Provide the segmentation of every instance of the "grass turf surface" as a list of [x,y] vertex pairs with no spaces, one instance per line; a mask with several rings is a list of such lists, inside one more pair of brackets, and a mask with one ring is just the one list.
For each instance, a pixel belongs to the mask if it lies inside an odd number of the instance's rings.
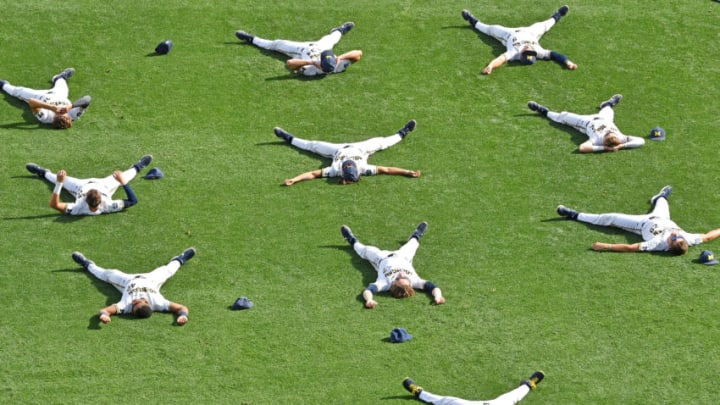
[[[479,70],[502,51],[500,44],[472,30],[459,14],[466,7],[483,21],[518,27],[546,18],[562,4],[548,1],[460,2],[387,1],[380,7],[374,2],[82,1],[52,4],[34,0],[3,6],[3,80],[42,89],[54,74],[71,65],[78,71],[69,83],[72,100],[89,93],[94,100],[87,114],[69,131],[39,130],[24,105],[8,96],[0,109],[3,270],[0,274],[0,382],[0,398],[17,403],[113,403],[118,401],[162,403],[405,403],[411,398],[399,384],[407,374],[431,391],[473,399],[497,397],[537,369],[546,370],[546,379],[524,404],[713,403],[718,367],[717,270],[693,263],[704,245],[681,257],[595,253],[588,249],[593,241],[635,242],[634,236],[556,219],[557,203],[589,211],[646,212],[649,197],[667,183],[676,187],[670,201],[674,219],[689,232],[704,232],[718,226],[715,131],[720,123],[714,89],[720,67],[706,56],[717,54],[717,4],[713,1],[648,3],[623,0],[570,4],[570,14],[544,36],[543,46],[567,54],[580,68],[570,72],[549,61],[531,67],[505,66],[484,77]],[[78,220],[56,216],[47,205],[52,188],[24,171],[29,161],[79,177],[103,176],[130,165],[147,152],[168,176],[160,181],[133,180],[140,205],[120,214]],[[328,163],[278,142],[271,129],[278,125],[302,137],[344,142],[393,133],[411,119],[418,119],[418,128],[401,143],[372,157],[370,163],[422,170],[421,179],[378,176],[346,188],[321,179],[282,188],[283,179]],[[69,257],[77,249],[101,265],[138,273],[154,269],[190,245],[199,253],[163,287],[164,297],[190,306],[190,323],[176,328],[170,315],[157,314],[146,321],[120,317],[108,325],[98,325],[96,310],[120,298],[113,288],[82,272]],[[362,241],[390,249],[399,246],[422,219],[431,224],[414,261],[419,274],[442,287],[448,304],[434,307],[426,295],[400,301],[381,295],[376,310],[363,310],[359,294],[375,273],[345,245],[338,228],[347,223]],[[335,48],[337,53],[362,48],[364,59],[345,73],[320,80],[299,80],[287,74],[281,59],[238,42],[233,31],[243,29],[264,37],[312,41],[348,19],[357,25]],[[581,155],[574,151],[584,136],[545,121],[525,108],[531,98],[553,109],[589,113],[615,92],[626,96],[616,110],[616,122],[624,133],[644,136],[657,124],[668,130],[668,140],[613,154]],[[405,326],[415,339],[399,346],[386,343],[391,328]],[[233,313],[228,306],[239,295],[251,297],[256,308]],[[148,57],[158,42],[170,38],[176,45],[168,56]]]

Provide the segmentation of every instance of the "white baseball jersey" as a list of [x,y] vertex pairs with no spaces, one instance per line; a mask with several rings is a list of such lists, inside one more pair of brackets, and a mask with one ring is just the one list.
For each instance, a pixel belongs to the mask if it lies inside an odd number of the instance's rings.
[[646,222],[642,228],[642,234],[644,242],[640,243],[640,251],[667,251],[669,248],[667,240],[674,231],[679,234],[685,239],[689,246],[693,246],[703,243],[703,234],[694,234],[688,233],[683,230],[673,221],[668,218],[662,218],[658,217],[652,218]]
[[[51,105],[64,107],[68,107],[72,106],[72,102],[68,99],[57,95],[52,93],[44,94],[38,98],[41,101]],[[46,124],[52,124],[55,118],[55,113],[54,111],[42,108],[37,111],[34,115],[38,120],[40,122]]]
[[89,206],[84,196],[77,198],[74,203],[66,203],[65,214],[80,216],[78,215],[102,215],[100,214],[119,212],[125,208],[124,200],[113,200],[101,191],[101,202],[96,211],[91,211]]
[[132,313],[132,301],[141,298],[146,299],[153,311],[167,312],[169,309],[170,301],[164,298],[159,291],[159,287],[156,282],[148,279],[141,275],[132,279],[125,288],[121,300],[115,304],[118,309],[119,313],[126,314]]
[[[306,76],[311,76],[322,75],[327,74],[314,65],[307,65],[300,68],[298,72]],[[352,63],[351,61],[347,60],[340,60],[336,65],[335,69],[332,73],[340,73],[346,70]]]
[[393,251],[381,250],[374,246],[369,246],[357,241],[352,247],[361,258],[368,260],[377,272],[377,278],[375,282],[371,284],[376,286],[379,291],[385,291],[389,290],[392,283],[402,274],[410,280],[414,289],[420,289],[424,288],[426,280],[419,277],[412,263],[415,254],[419,246],[419,241],[415,238],[410,238],[400,249]]
[[355,162],[359,174],[362,176],[377,175],[377,166],[366,163],[370,153],[352,145],[347,145],[337,150],[337,151],[333,157],[333,161],[331,165],[322,169],[322,177],[338,177],[342,176],[342,163],[347,160],[351,160]]
[[[268,40],[255,36],[252,43],[256,46],[265,49],[280,52],[292,58],[312,61],[319,64],[321,53],[326,50],[331,50],[340,40],[343,34],[338,30],[334,30],[317,41],[309,42],[304,42],[285,40]],[[316,66],[312,65],[306,65],[297,70],[298,72],[306,76],[324,75],[326,73]],[[346,59],[337,63],[333,73],[339,73],[345,71],[352,63]]]

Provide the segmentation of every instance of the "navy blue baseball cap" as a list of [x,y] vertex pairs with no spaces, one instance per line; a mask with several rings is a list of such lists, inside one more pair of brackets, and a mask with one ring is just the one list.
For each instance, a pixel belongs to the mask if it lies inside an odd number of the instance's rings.
[[532,65],[536,62],[537,52],[533,49],[530,47],[525,47],[521,52],[521,56],[520,60],[522,64],[528,65]]
[[655,127],[650,131],[649,138],[652,140],[656,140],[660,141],[665,140],[666,134],[664,129],[660,127]]
[[699,258],[700,263],[707,265],[715,265],[720,263],[714,256],[713,252],[708,250],[704,250],[701,254]]
[[351,160],[347,160],[342,163],[342,176],[343,180],[351,182],[357,182],[360,177],[358,172],[356,163]]
[[150,169],[146,175],[143,177],[146,179],[160,179],[164,177],[164,174],[161,169],[160,169],[156,167],[151,169]]
[[232,309],[235,310],[249,309],[253,307],[254,307],[254,303],[253,303],[246,297],[240,297],[232,304]]
[[409,340],[412,339],[412,335],[408,333],[408,331],[404,328],[396,328],[391,331],[390,340],[393,343],[401,343]]
[[320,62],[322,71],[326,73],[330,73],[334,71],[336,67],[336,56],[332,50],[326,50],[321,53],[320,58]]

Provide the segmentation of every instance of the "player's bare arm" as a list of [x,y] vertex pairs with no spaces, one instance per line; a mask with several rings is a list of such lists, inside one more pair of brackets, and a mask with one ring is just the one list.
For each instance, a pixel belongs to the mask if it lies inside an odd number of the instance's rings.
[[189,311],[187,307],[181,304],[171,302],[169,306],[169,310],[177,316],[176,321],[179,325],[183,325],[188,322],[188,317]]
[[482,73],[487,75],[491,74],[493,69],[500,67],[505,64],[507,61],[507,57],[503,54],[494,59],[483,69]]
[[343,60],[348,60],[352,63],[354,63],[358,62],[361,58],[363,54],[361,50],[354,50],[344,53],[337,57],[338,61]]
[[640,243],[628,244],[615,244],[599,242],[594,242],[591,248],[596,251],[602,251],[625,252],[640,252]]
[[59,211],[65,214],[66,208],[66,204],[60,200],[60,196],[62,189],[62,185],[66,178],[66,170],[59,170],[56,176],[56,183],[55,188],[52,193],[49,205],[50,207]]
[[395,167],[391,167],[377,166],[377,170],[378,174],[397,175],[402,175],[408,177],[415,178],[420,177],[421,173],[419,170],[416,171],[405,169]]
[[368,289],[367,289],[363,291],[362,296],[365,301],[365,307],[369,309],[370,309],[374,308],[377,304],[377,302],[373,300],[373,293]]
[[28,104],[31,109],[33,113],[37,113],[41,109],[47,109],[53,111],[58,114],[62,114],[67,113],[67,108],[54,105],[48,104],[39,100],[30,98],[28,100]]
[[703,242],[708,242],[713,240],[719,237],[720,235],[720,228],[717,228],[705,234],[704,234],[702,238]]
[[303,173],[291,179],[287,179],[284,183],[286,186],[290,186],[298,182],[306,180],[310,180],[318,178],[320,178],[322,174],[321,170],[316,170],[304,173]]
[[123,177],[122,172],[122,171],[117,170],[113,172],[113,177],[123,186],[127,184]]
[[445,303],[445,299],[442,294],[442,292],[439,287],[436,287],[432,289],[431,294],[433,297],[435,304],[440,305]]
[[106,324],[110,322],[111,322],[111,316],[117,314],[117,308],[115,304],[108,306],[99,310],[99,317],[100,321]]

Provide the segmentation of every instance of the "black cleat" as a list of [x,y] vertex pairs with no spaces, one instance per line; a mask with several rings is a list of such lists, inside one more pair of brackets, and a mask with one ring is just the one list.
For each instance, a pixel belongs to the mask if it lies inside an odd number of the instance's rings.
[[668,199],[673,190],[673,189],[670,185],[663,187],[656,195],[652,197],[650,201],[653,207],[659,198],[663,198]]
[[72,258],[75,262],[83,267],[83,268],[88,269],[88,267],[92,264],[94,264],[94,262],[86,258],[82,253],[78,252],[73,252],[72,254]]
[[410,377],[406,377],[402,382],[404,388],[408,391],[417,399],[419,399],[419,395],[423,390],[423,388],[417,385]]
[[578,216],[578,212],[575,210],[568,208],[563,205],[558,205],[557,210],[558,215],[565,217],[567,219],[573,220],[577,220]]
[[416,122],[415,120],[411,120],[400,130],[398,132],[399,135],[403,138],[408,134],[414,130],[416,126]]
[[52,77],[52,80],[53,86],[57,80],[61,78],[65,79],[67,81],[73,76],[75,72],[75,68],[67,68],[62,72]]
[[152,161],[153,158],[152,155],[145,155],[137,162],[131,167],[133,167],[139,172],[144,168],[148,166]]
[[538,103],[534,101],[530,101],[529,103],[528,101],[528,108],[533,111],[535,111],[544,116],[546,116],[549,111],[549,109],[548,108],[538,104]]
[[349,227],[345,225],[344,224],[341,228],[341,233],[342,235],[348,243],[352,246],[357,242],[356,238]]
[[90,104],[92,99],[89,95],[85,95],[87,96],[84,96],[72,103],[72,107],[75,108],[75,107],[88,108]]
[[235,36],[239,39],[248,43],[248,44],[252,44],[254,39],[254,36],[243,31],[236,31]]
[[410,239],[415,238],[419,241],[426,231],[428,226],[428,223],[424,221],[419,224],[414,232],[409,238]]
[[293,135],[291,134],[279,127],[274,127],[274,132],[277,137],[281,138],[287,142],[287,143],[291,144],[293,139]]
[[330,32],[338,31],[343,35],[347,34],[355,25],[353,22],[347,22],[342,25],[338,27],[332,29]]
[[525,380],[521,383],[526,385],[532,390],[534,390],[539,383],[544,379],[544,372],[542,371],[535,371],[528,380]]
[[461,12],[463,18],[474,27],[477,24],[478,20],[478,19],[473,16],[468,10],[463,10],[462,13]]
[[569,10],[569,6],[565,5],[561,7],[551,16],[557,21],[561,20],[559,19],[566,15]]
[[41,179],[45,179],[45,174],[47,171],[47,169],[45,169],[33,163],[29,163],[26,165],[26,169],[30,172],[36,175]]
[[607,106],[612,107],[616,106],[623,98],[624,97],[620,94],[615,94],[609,99],[601,103],[600,108],[601,109],[607,107]]
[[183,265],[189,260],[194,257],[196,253],[196,249],[192,247],[185,250],[179,255],[175,257],[172,258],[171,261],[175,260],[177,261],[182,265]]

